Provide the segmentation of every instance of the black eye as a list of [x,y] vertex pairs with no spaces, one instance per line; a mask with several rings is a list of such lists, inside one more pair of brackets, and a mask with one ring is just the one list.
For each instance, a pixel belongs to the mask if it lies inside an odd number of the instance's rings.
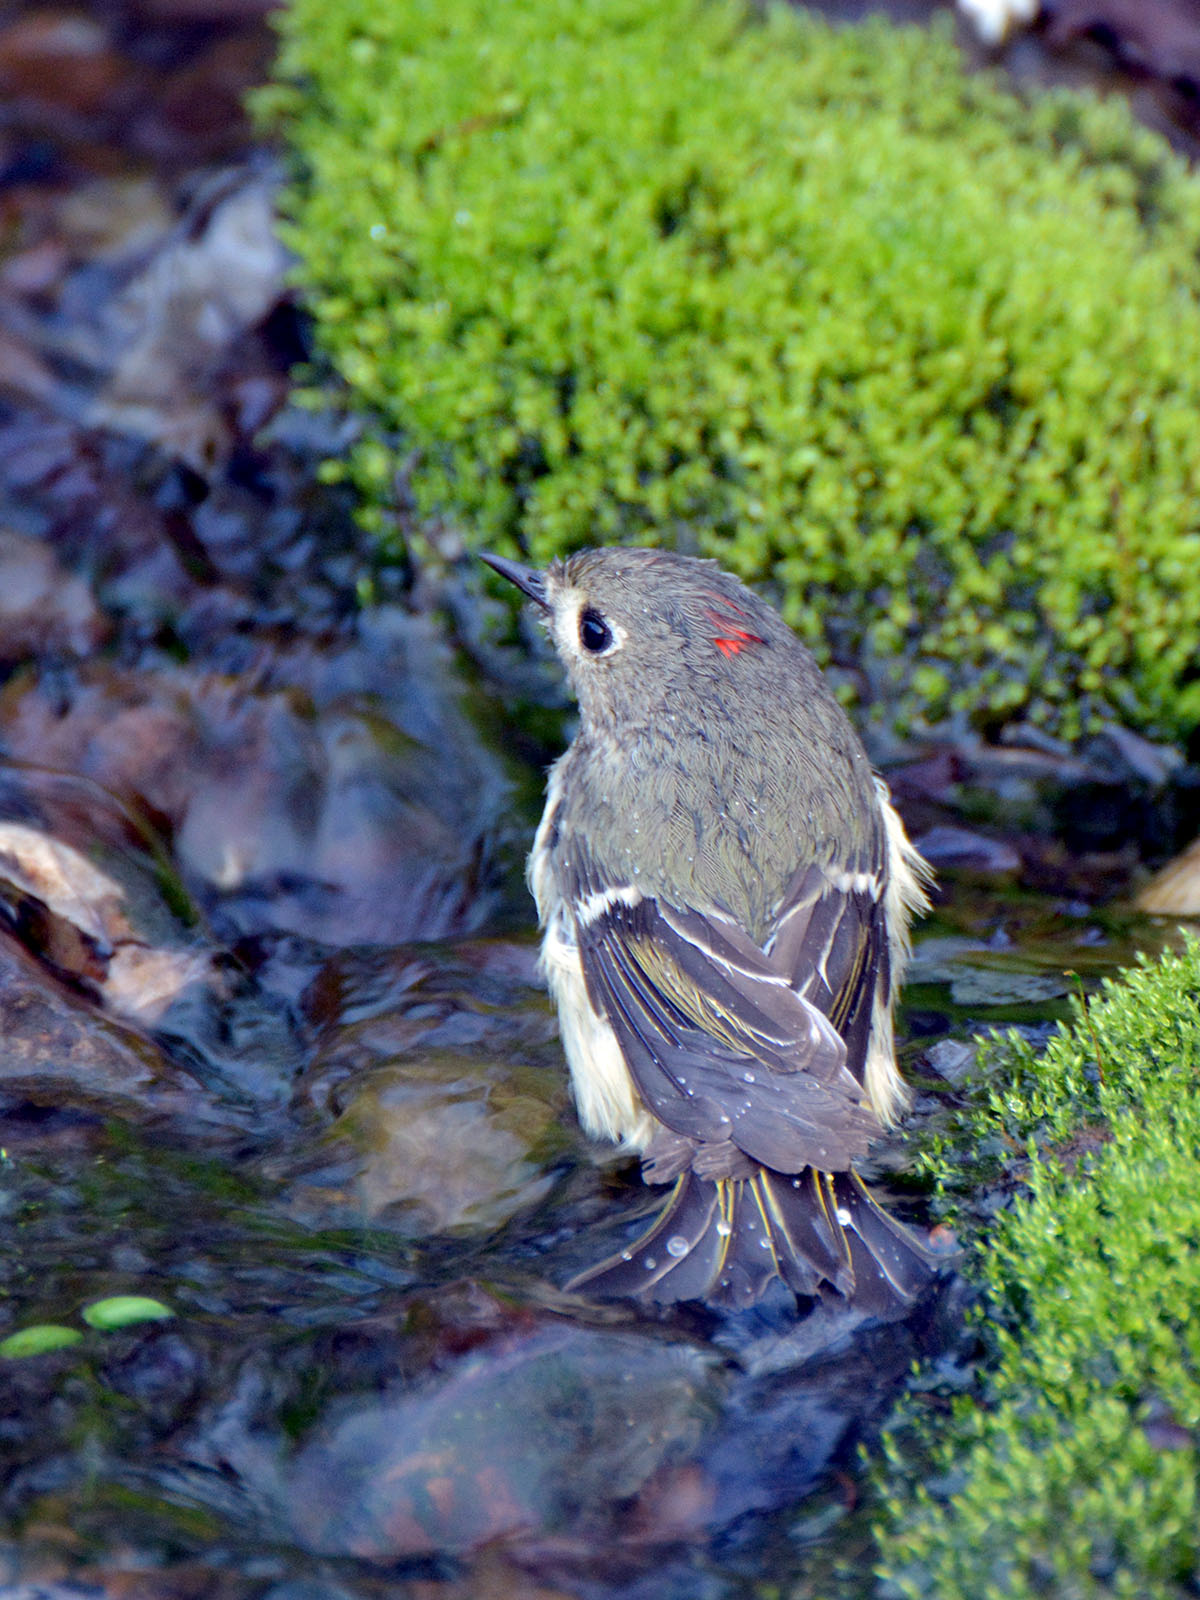
[[604,619],[595,609],[588,607],[581,614],[579,624],[579,633],[581,644],[587,651],[598,654],[607,650],[614,640],[611,629]]

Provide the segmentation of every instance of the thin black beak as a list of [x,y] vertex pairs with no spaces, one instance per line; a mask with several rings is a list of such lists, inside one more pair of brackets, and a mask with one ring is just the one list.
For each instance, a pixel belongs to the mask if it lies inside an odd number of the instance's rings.
[[526,595],[547,612],[551,609],[546,594],[546,579],[542,572],[501,556],[489,553],[480,553],[480,558],[502,576],[512,582]]

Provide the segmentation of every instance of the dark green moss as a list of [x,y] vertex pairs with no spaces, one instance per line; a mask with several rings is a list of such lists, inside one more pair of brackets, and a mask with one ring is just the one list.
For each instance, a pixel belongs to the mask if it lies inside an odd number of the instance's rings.
[[910,1456],[903,1432],[892,1441],[886,1518],[880,1532],[887,1594],[965,1600],[1016,1597],[1194,1596],[1200,1567],[1197,1449],[1200,1431],[1200,941],[1191,939],[1182,953],[1132,971],[1058,1035],[1040,1058],[1017,1041],[996,1046],[970,1116],[975,1139],[964,1157],[957,1142],[934,1153],[930,1163],[947,1192],[961,1192],[964,1164],[973,1177],[986,1151],[1009,1167],[1025,1153],[1022,1196],[974,1246],[970,1270],[984,1281],[990,1306],[983,1330],[991,1355],[985,1391],[961,1398]]
[[1200,189],[1159,139],[1132,126],[1124,105],[1054,95],[1032,107],[963,72],[948,36],[874,26],[837,31],[790,9],[748,12],[724,0],[441,0],[297,0],[283,11],[279,81],[261,105],[287,128],[304,174],[291,192],[289,237],[325,350],[376,425],[347,466],[382,530],[397,462],[413,452],[411,484],[422,512],[457,519],[470,542],[543,558],[589,543],[638,539],[712,554],[771,591],[820,654],[861,670],[845,686],[913,719],[969,709],[983,726],[1026,714],[1071,733],[1110,712],[1170,736],[1200,723],[1196,417],[1200,409]]

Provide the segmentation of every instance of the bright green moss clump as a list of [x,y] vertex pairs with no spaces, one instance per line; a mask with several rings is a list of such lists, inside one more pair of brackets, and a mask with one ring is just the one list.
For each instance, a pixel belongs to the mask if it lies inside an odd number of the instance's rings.
[[371,504],[387,504],[397,463],[415,451],[412,484],[423,512],[453,515],[477,544],[543,558],[590,542],[659,541],[714,555],[772,591],[823,658],[856,668],[847,688],[899,698],[901,717],[971,708],[984,725],[1026,713],[1071,732],[1105,710],[1171,735],[1199,724],[1200,188],[1156,138],[1131,126],[1125,107],[1057,96],[1031,108],[963,71],[947,36],[875,26],[839,31],[784,8],[753,16],[726,0],[295,0],[281,15],[280,84],[263,102],[287,127],[302,164],[289,235],[324,347],[377,427],[349,465]]
[[937,1495],[913,1487],[913,1470],[896,1445],[890,1523],[882,1538],[889,1593],[963,1600],[1153,1596],[1157,1600],[1194,1595],[1200,1571],[1200,1061],[1200,942],[1192,940],[1183,953],[1129,974],[1037,1060],[1023,1046],[1010,1046],[979,1119],[981,1133],[1012,1148],[1034,1138],[1058,1153],[1033,1160],[1028,1197],[1004,1215],[976,1259],[992,1298],[994,1365],[986,1396],[961,1400],[951,1420],[939,1422],[933,1472],[941,1480]]

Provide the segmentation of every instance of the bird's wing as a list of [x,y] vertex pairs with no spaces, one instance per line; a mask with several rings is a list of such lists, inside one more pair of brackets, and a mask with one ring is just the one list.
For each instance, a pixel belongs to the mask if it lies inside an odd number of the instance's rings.
[[796,992],[828,1018],[845,1043],[848,1069],[862,1081],[876,996],[888,1000],[891,985],[890,952],[885,913],[886,867],[882,844],[877,858],[865,857],[853,870],[813,864],[799,870],[783,897],[765,953],[772,967],[784,975]]
[[839,1172],[865,1151],[878,1125],[859,1084],[845,1068],[845,1045],[830,1020],[796,990],[740,927],[718,916],[666,906],[631,889],[586,892],[575,903],[579,952],[592,1004],[611,1024],[635,1083],[650,1111],[672,1131],[706,1143],[728,1141],[756,1161],[782,1172],[798,1172],[807,1165]]

